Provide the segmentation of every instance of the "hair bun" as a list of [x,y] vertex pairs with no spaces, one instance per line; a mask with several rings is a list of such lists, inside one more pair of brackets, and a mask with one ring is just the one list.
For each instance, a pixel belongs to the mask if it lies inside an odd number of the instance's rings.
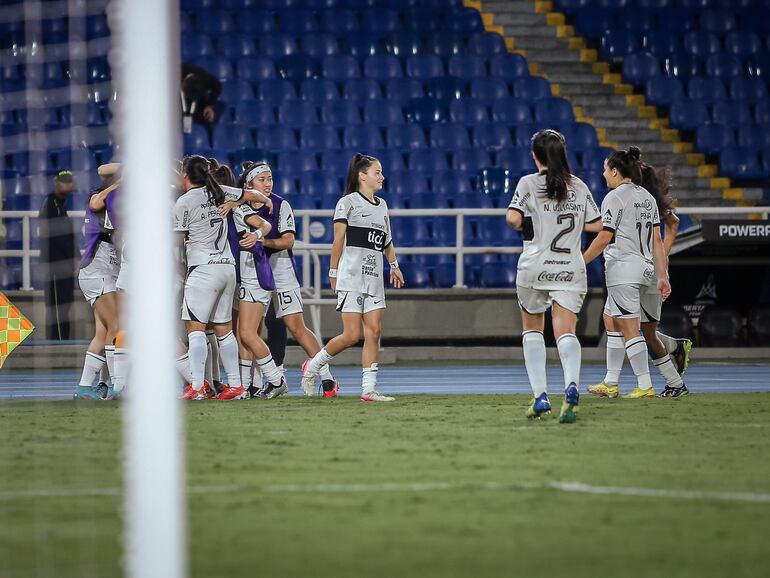
[[635,161],[639,161],[641,158],[641,151],[638,147],[634,146],[630,146],[626,154],[630,157],[629,158]]

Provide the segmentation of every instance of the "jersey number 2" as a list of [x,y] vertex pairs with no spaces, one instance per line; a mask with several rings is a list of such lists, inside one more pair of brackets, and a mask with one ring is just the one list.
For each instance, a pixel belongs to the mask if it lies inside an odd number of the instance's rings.
[[555,236],[551,243],[550,248],[552,252],[559,253],[571,253],[571,248],[557,247],[557,243],[563,236],[568,234],[575,229],[575,216],[572,214],[562,214],[557,217],[557,224],[561,225],[561,224],[568,220],[568,225]]

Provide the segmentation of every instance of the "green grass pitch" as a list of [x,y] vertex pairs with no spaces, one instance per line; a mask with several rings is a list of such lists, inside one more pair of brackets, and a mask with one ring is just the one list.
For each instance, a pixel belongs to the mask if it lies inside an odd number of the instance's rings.
[[[196,577],[495,577],[499,576],[642,577],[743,577],[767,575],[770,559],[767,539],[770,517],[770,394],[709,394],[677,400],[599,400],[583,396],[578,424],[559,425],[556,417],[529,423],[523,416],[529,399],[522,395],[406,396],[391,404],[363,404],[353,397],[330,400],[292,398],[264,401],[189,404],[185,406],[189,497],[190,575]],[[7,402],[0,404],[0,574],[5,578],[33,576],[102,577],[121,575],[121,499],[120,414],[118,404]],[[87,495],[94,489],[108,489],[105,495]],[[654,490],[644,496],[637,489]]]

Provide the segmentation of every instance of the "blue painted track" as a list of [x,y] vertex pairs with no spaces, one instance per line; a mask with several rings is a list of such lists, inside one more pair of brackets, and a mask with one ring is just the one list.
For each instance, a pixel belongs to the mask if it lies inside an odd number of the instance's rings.
[[[524,365],[433,365],[429,366],[384,366],[380,369],[378,388],[384,392],[397,395],[416,394],[484,394],[531,393]],[[693,364],[684,378],[692,393],[740,392],[770,392],[770,363],[745,364],[727,363]],[[70,399],[80,372],[68,371],[0,371],[0,399],[36,399],[40,400]],[[361,369],[350,367],[340,367],[332,370],[342,385],[341,395],[358,395],[360,391]],[[604,375],[604,366],[600,364],[585,364],[581,376],[581,387],[601,380]],[[559,392],[562,388],[562,377],[559,365],[550,363],[548,368],[549,392]],[[290,368],[287,375],[291,395],[300,395],[298,368]],[[626,363],[621,379],[621,391],[630,391],[634,381],[632,372]],[[652,369],[653,379],[656,390],[662,390],[663,379]]]

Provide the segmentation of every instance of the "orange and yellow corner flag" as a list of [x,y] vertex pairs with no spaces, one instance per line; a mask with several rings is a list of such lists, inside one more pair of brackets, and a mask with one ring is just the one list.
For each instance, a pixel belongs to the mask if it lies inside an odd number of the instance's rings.
[[0,292],[0,367],[1,369],[6,359],[17,346],[32,333],[34,327],[30,321],[21,313],[17,307],[12,304],[4,294]]

